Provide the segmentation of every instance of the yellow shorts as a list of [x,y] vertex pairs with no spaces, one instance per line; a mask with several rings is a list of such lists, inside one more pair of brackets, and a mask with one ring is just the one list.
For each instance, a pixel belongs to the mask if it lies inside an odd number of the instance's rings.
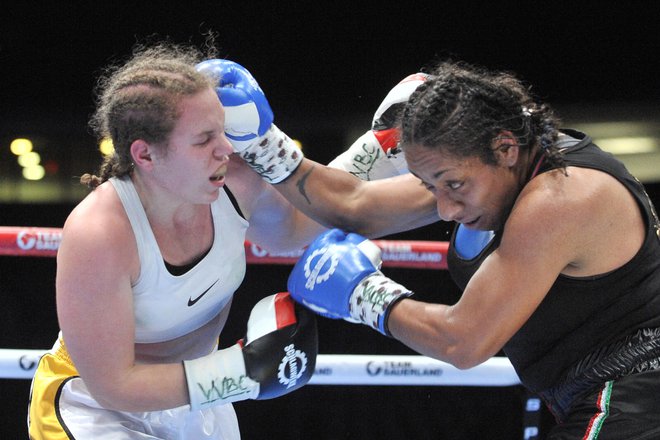
[[70,359],[63,342],[60,337],[52,349],[41,358],[31,385],[28,423],[30,440],[55,440],[74,439],[78,440],[161,439],[215,439],[230,440],[241,439],[236,415],[231,404],[218,406],[199,411],[191,411],[188,405],[172,409],[152,412],[124,412],[105,409],[91,396]]

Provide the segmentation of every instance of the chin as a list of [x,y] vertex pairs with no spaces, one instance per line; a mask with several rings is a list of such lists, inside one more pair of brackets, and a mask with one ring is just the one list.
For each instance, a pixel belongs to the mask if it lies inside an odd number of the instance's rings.
[[464,225],[466,228],[479,231],[492,231],[497,230],[499,226],[483,218],[473,224],[469,225]]
[[201,197],[198,203],[203,204],[208,204],[212,203],[218,199],[219,197],[219,189],[217,189],[211,192],[205,192],[203,197]]

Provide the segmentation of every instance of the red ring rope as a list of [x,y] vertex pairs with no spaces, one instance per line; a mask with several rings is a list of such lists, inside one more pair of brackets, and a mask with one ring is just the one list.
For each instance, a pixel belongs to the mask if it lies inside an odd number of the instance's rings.
[[[382,250],[383,267],[427,269],[447,269],[446,261],[448,242],[418,241],[394,240],[373,240]],[[11,256],[22,256],[55,257],[61,240],[62,229],[58,228],[8,226],[0,228],[0,255]],[[302,251],[282,253],[269,253],[256,245],[246,241],[245,245],[246,257],[248,264],[274,264],[293,265],[301,255]]]

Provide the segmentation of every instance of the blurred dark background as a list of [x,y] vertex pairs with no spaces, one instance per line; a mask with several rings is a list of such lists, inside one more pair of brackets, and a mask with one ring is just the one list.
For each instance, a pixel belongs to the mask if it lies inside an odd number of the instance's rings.
[[[75,176],[94,170],[102,157],[85,124],[93,109],[92,90],[101,67],[127,56],[135,43],[166,37],[175,41],[202,44],[206,30],[216,31],[219,55],[241,63],[255,75],[268,97],[280,127],[301,141],[308,156],[323,163],[333,158],[369,126],[372,113],[390,88],[406,75],[447,57],[512,71],[530,83],[538,96],[554,105],[563,119],[578,126],[599,123],[657,126],[660,107],[660,82],[657,75],[660,8],[651,0],[606,6],[600,2],[402,2],[383,4],[375,2],[142,2],[130,6],[121,2],[24,2],[3,6],[0,35],[0,226],[60,226],[81,195]],[[236,403],[244,439],[522,439],[524,389],[517,387],[349,387],[309,386],[286,397],[270,401]],[[0,257],[0,292],[2,296],[0,348],[50,348],[57,334],[54,295],[55,259]],[[413,354],[409,349],[362,326],[320,319],[321,352],[355,354]],[[242,336],[249,310],[259,297],[284,289],[289,266],[249,266],[246,280],[239,292],[223,340],[228,344]],[[0,379],[3,402],[0,418],[0,439],[26,438],[26,409],[30,381]],[[388,269],[387,274],[409,286],[427,301],[454,302],[459,294],[446,273],[407,269]],[[24,182],[9,148],[11,139],[30,136],[50,170],[41,183]],[[399,234],[391,238],[447,241],[450,227],[441,223],[420,230]],[[660,204],[660,180],[652,176],[644,179],[652,199]],[[542,426],[549,426],[553,421],[544,413]],[[659,170],[660,162],[651,162]]]

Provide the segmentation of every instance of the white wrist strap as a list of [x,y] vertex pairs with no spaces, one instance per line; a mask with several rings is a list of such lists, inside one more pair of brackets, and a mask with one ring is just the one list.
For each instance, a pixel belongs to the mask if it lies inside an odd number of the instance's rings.
[[259,384],[247,376],[244,360],[241,347],[237,344],[231,347],[215,352],[200,358],[183,362],[189,393],[191,409],[196,410],[203,409],[211,406],[220,405],[237,401],[256,398],[259,393]]
[[344,170],[354,175],[362,180],[376,180],[400,175],[408,172],[404,156],[402,151],[395,155],[389,156],[384,152],[378,140],[371,129],[361,136],[346,150],[329,163],[327,166]]
[[294,142],[289,137],[273,124],[263,136],[254,139],[239,146],[236,145],[239,141],[232,141],[234,148],[245,162],[259,174],[263,179],[272,184],[281,182],[294,172],[301,162],[304,156],[302,152]]
[[390,336],[387,326],[387,320],[390,307],[400,299],[411,296],[412,291],[397,283],[387,277],[379,271],[364,278],[356,287],[351,295],[349,307],[351,318],[357,322],[361,322],[371,327],[385,335]]

